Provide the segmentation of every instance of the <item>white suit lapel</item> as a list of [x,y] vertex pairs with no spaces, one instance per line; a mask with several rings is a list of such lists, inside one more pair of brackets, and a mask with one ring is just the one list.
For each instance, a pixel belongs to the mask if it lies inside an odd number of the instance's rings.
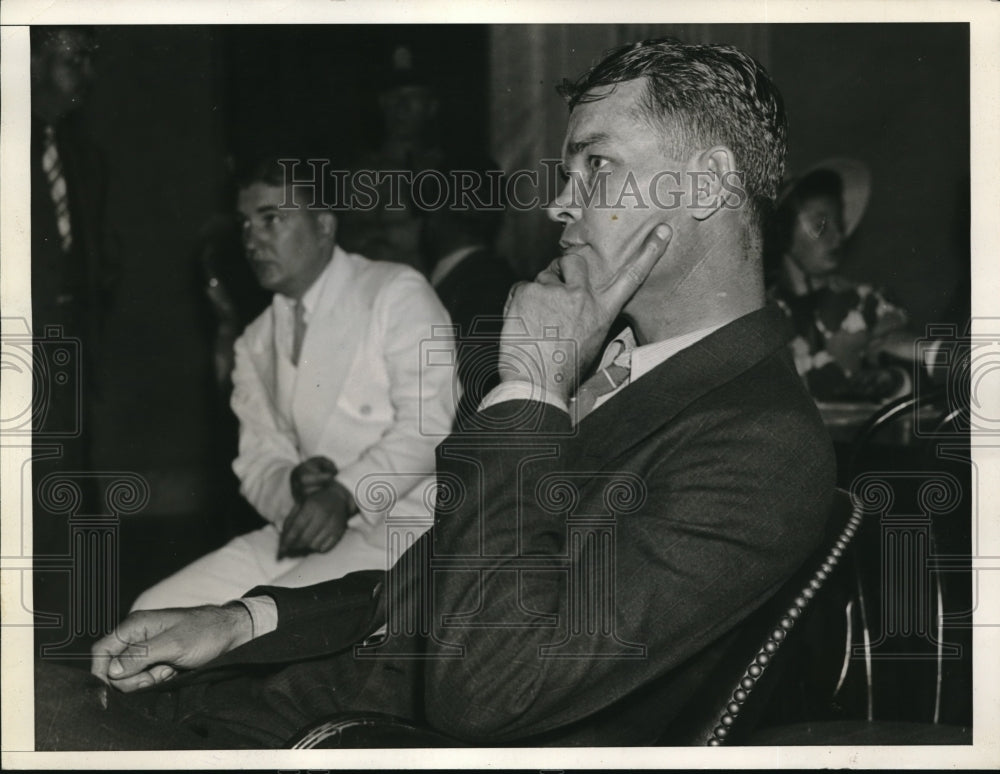
[[284,429],[291,429],[291,418],[284,409],[279,398],[278,383],[278,357],[275,339],[275,332],[277,328],[275,303],[273,300],[267,311],[262,325],[251,333],[251,337],[248,342],[250,361],[262,386],[263,391],[272,407],[272,413],[278,426]]
[[323,289],[309,323],[301,352],[293,400],[293,414],[302,449],[315,449],[334,413],[334,407],[347,378],[367,322],[368,310],[365,296],[358,292],[358,264],[346,253],[337,246]]

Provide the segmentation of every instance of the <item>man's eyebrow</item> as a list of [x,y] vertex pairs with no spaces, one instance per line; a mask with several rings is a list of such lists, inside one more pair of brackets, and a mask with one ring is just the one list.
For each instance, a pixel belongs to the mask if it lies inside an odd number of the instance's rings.
[[609,140],[609,135],[603,132],[597,132],[585,136],[580,139],[567,144],[566,151],[568,156],[575,156],[580,154],[590,146],[596,144]]

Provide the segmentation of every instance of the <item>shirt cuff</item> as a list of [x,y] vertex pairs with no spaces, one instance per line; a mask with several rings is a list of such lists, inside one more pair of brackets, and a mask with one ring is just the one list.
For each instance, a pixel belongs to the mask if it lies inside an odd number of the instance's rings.
[[561,398],[552,394],[541,387],[526,381],[517,380],[500,383],[483,398],[478,408],[481,411],[503,402],[517,400],[538,401],[546,403],[563,411],[569,413],[568,407]]
[[253,597],[243,597],[238,600],[249,612],[252,622],[252,639],[265,635],[277,629],[278,621],[278,612],[276,602],[269,596],[257,596]]

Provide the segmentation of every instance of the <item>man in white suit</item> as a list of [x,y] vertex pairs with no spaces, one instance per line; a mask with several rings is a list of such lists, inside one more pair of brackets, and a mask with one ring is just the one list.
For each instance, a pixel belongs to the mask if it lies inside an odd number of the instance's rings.
[[386,516],[390,512],[432,523],[435,445],[450,431],[454,413],[453,372],[447,364],[421,368],[421,342],[433,338],[436,353],[453,345],[432,326],[448,326],[449,317],[422,274],[400,264],[374,261],[345,252],[335,244],[337,218],[330,209],[318,208],[314,190],[285,184],[284,166],[270,159],[251,168],[241,179],[238,200],[248,258],[261,286],[275,293],[272,304],[249,325],[235,346],[232,407],[240,423],[239,453],[233,464],[244,496],[270,524],[235,539],[141,594],[133,610],[220,603],[237,597],[258,584],[305,586],[363,569],[386,569]]

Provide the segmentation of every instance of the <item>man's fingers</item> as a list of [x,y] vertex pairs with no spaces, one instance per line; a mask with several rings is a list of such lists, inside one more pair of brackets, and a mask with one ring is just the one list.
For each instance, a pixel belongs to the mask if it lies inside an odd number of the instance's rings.
[[558,285],[576,286],[586,284],[587,276],[587,265],[583,257],[575,253],[568,253],[555,259],[535,277],[535,283],[543,285]]
[[336,480],[335,473],[316,473],[303,475],[300,479],[298,488],[300,501],[324,489],[329,486]]
[[339,541],[339,536],[335,533],[331,533],[323,538],[321,542],[314,546],[315,550],[320,553],[325,553],[333,549]]
[[137,674],[117,679],[112,679],[111,684],[115,688],[124,692],[129,692],[152,686],[169,680],[176,676],[177,672],[170,664],[155,664]]
[[337,473],[336,465],[326,457],[316,456],[308,459],[300,464],[303,473],[311,473],[320,472]]
[[293,496],[298,502],[333,482],[338,471],[335,464],[329,458],[321,456],[314,456],[300,463],[293,469],[290,480]]
[[168,664],[159,664],[152,667],[148,670],[149,675],[153,678],[154,683],[160,683],[171,679],[176,676],[177,672],[175,668]]
[[117,630],[100,639],[91,648],[92,659],[91,664],[91,673],[106,682],[108,678],[108,670],[111,660],[118,655],[128,647],[128,643],[122,641]]
[[335,472],[329,471],[315,471],[313,472],[303,472],[299,478],[299,481],[303,488],[307,489],[321,487],[325,486],[335,479]]
[[335,518],[325,520],[324,528],[317,536],[311,545],[316,551],[325,552],[331,550],[341,539],[346,531],[346,524]]
[[[152,619],[145,611],[129,615],[109,634],[97,641],[91,648],[92,659],[91,670],[93,674],[106,682],[109,676],[128,673],[120,670],[120,657],[136,657],[144,655],[148,650],[150,640],[163,629],[162,619]],[[111,674],[112,664],[116,672]]]
[[312,458],[316,460],[320,469],[335,474],[338,472],[337,467],[329,458],[324,457]]
[[106,683],[109,681],[108,671],[111,660],[114,656],[106,652],[93,649],[91,661],[91,674]]
[[659,224],[649,234],[631,259],[626,262],[617,273],[606,292],[610,305],[618,309],[624,306],[644,282],[668,246],[672,236],[672,229],[666,224]]
[[301,531],[298,537],[298,542],[304,546],[313,547],[317,538],[324,532],[329,525],[326,515],[317,510],[310,509],[301,521],[305,522]]
[[111,678],[110,685],[116,689],[126,693],[148,687],[154,684],[154,680],[150,674],[144,671],[140,674],[120,679]]
[[301,508],[296,506],[289,514],[284,521],[281,532],[279,541],[278,558],[282,558],[297,539],[298,534],[301,528],[298,523],[300,520]]
[[503,314],[506,318],[511,305],[514,300],[516,295],[520,292],[523,287],[528,285],[528,282],[521,280],[521,281],[514,282],[509,290],[507,298],[505,302]]
[[554,285],[563,283],[563,274],[561,265],[562,257],[555,259],[535,276],[534,282],[543,285]]
[[324,553],[332,548],[336,541],[336,534],[332,524],[327,524],[309,541],[309,547],[313,550],[319,552]]
[[152,669],[148,670],[144,670],[137,674],[127,677],[118,679],[112,678],[110,684],[116,689],[123,692],[129,692],[149,687],[161,681],[156,679],[153,674]]
[[131,676],[140,672],[157,659],[153,652],[152,644],[154,640],[131,644],[121,653],[111,659],[108,670],[109,676],[115,679]]
[[587,261],[580,255],[576,253],[567,253],[559,259],[562,282],[568,286],[573,287],[585,287],[589,285],[588,278],[589,275]]

